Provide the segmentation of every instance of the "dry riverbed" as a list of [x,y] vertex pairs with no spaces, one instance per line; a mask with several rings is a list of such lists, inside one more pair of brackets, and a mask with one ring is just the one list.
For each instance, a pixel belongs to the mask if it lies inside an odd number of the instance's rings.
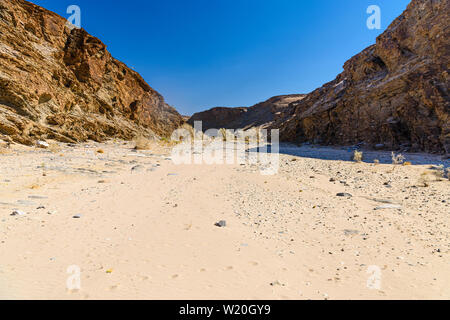
[[[371,152],[366,154],[367,163],[349,162],[350,151],[341,149],[282,146],[279,173],[272,176],[261,175],[257,165],[174,165],[168,148],[156,147],[146,151],[134,151],[131,143],[111,142],[104,144],[60,145],[49,150],[15,146],[0,152],[0,298],[15,299],[373,299],[450,299],[450,182],[440,176],[438,164],[450,164],[432,155],[404,155],[411,165],[391,165],[389,153]],[[73,265],[80,269],[80,289],[67,288],[67,284],[73,274]]]

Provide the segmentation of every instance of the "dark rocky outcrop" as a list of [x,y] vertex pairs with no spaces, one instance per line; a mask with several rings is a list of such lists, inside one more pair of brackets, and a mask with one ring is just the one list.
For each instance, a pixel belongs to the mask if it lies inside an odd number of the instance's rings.
[[450,0],[413,0],[404,13],[393,22],[383,34],[378,37],[376,44],[366,49],[345,63],[343,72],[333,81],[316,90],[294,105],[274,127],[281,128],[281,139],[285,141],[345,145],[363,143],[370,147],[383,145],[390,149],[450,153],[450,108],[449,85],[450,41]]
[[202,121],[202,126],[203,130],[214,129],[244,129],[244,130],[255,127],[266,128],[272,125],[282,114],[289,113],[287,110],[291,106],[293,102],[301,100],[304,96],[299,94],[297,95],[286,95],[274,97],[266,101],[250,107],[241,107],[235,108],[219,107],[195,114],[188,120],[189,125],[194,125],[194,121]]
[[102,42],[85,31],[69,25],[65,19],[56,14],[23,0],[0,0],[0,138],[13,140],[20,143],[31,144],[36,140],[49,138],[67,142],[77,142],[89,139],[100,141],[110,137],[130,139],[139,134],[169,136],[173,130],[184,122],[176,110],[165,103],[163,97],[149,86],[140,75],[112,57]]

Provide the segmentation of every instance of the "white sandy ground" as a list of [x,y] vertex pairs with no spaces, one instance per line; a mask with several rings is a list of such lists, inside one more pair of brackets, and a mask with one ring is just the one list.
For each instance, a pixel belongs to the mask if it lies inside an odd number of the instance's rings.
[[[348,162],[349,152],[340,149],[284,146],[279,174],[264,177],[255,165],[175,165],[161,149],[133,152],[131,144],[110,142],[106,144],[92,143],[70,147],[64,145],[59,152],[15,146],[9,153],[0,154],[0,298],[7,299],[450,299],[450,183],[431,174],[427,176],[429,187],[424,187],[420,177],[432,165],[442,162],[437,156],[405,155],[413,166]],[[68,277],[67,268],[73,265],[81,267],[81,290],[68,290],[66,285]],[[400,209],[373,210],[386,202],[402,205]],[[380,290],[366,285],[369,279],[380,280]],[[367,153],[386,162],[389,153]],[[22,210],[26,216],[10,216],[14,209]],[[227,222],[225,229],[214,226],[220,219]],[[354,197],[336,197],[339,192],[349,192]],[[342,160],[320,160],[329,157]],[[374,276],[367,272],[375,269]],[[81,214],[80,220],[72,217]],[[101,148],[104,154],[95,152]]]

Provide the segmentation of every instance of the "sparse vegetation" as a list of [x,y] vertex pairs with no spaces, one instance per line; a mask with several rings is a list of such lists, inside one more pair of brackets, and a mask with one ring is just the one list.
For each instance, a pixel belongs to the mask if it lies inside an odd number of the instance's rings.
[[406,158],[401,154],[396,155],[393,151],[391,155],[392,157],[392,164],[396,165],[403,164]]
[[441,165],[433,167],[434,173],[434,174],[438,180],[443,179],[446,177],[446,171],[447,171],[444,166],[445,165]]
[[[190,125],[186,123],[179,128],[180,129],[185,131],[185,135],[177,138],[181,139],[180,140],[179,142],[191,141],[191,142],[195,139],[193,138],[197,138],[196,135],[195,129]],[[199,133],[201,134],[200,139],[203,134],[204,133]],[[199,134],[198,132],[197,135]]]
[[223,142],[224,141],[227,141],[227,130],[223,128],[222,127],[219,131],[219,132],[222,137]]
[[441,181],[444,179],[449,178],[450,168],[444,169],[446,168],[442,165],[438,166],[433,166],[429,168],[430,169],[425,171],[420,175],[419,182],[418,180],[419,185],[425,187],[429,187],[432,182],[436,182]]
[[354,161],[359,163],[363,161],[363,152],[361,151],[355,150],[352,157],[353,161]]
[[430,176],[430,172],[428,171],[424,171],[420,176],[419,181],[419,185],[423,186],[424,187],[429,187],[429,186],[431,182]]

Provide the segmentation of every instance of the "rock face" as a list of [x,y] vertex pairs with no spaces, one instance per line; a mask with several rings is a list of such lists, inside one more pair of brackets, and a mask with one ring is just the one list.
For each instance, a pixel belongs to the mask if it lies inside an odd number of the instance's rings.
[[282,141],[303,142],[308,141],[323,144],[355,144],[363,142],[369,147],[384,146],[390,149],[450,153],[450,108],[449,85],[450,41],[450,0],[413,0],[403,14],[393,22],[385,32],[378,37],[376,44],[368,48],[345,63],[343,72],[334,80],[306,96],[303,100],[296,102],[281,121],[275,123],[273,127],[279,127]]
[[289,112],[287,111],[294,102],[302,99],[304,95],[297,94],[299,95],[288,95],[273,97],[266,101],[250,107],[243,107],[233,108],[219,107],[195,114],[188,120],[188,123],[193,126],[195,121],[202,121],[202,126],[203,130],[214,129],[242,129],[246,130],[250,128],[257,127],[265,128],[270,126],[277,121],[280,116]]
[[65,19],[56,14],[23,0],[0,0],[0,139],[11,139],[19,143],[32,144],[38,139],[54,139],[65,142],[77,142],[89,139],[100,141],[110,137],[130,139],[137,134],[168,136],[176,128],[184,122],[176,110],[165,103],[163,97],[146,83],[140,75],[112,57],[100,40],[88,34],[85,30],[69,25]]

